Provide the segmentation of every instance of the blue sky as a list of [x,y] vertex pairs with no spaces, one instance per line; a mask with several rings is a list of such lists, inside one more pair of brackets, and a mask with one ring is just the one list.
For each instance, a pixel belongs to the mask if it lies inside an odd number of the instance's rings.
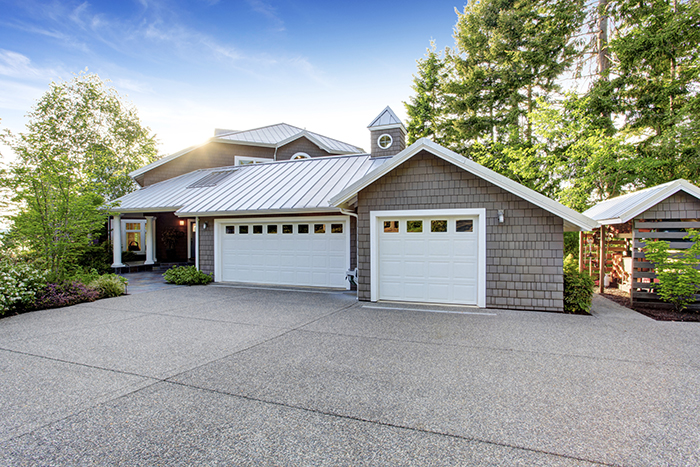
[[79,2],[71,1],[0,0],[0,127],[22,132],[27,111],[53,80],[68,79],[85,68],[103,78],[135,104],[144,123],[158,135],[164,155],[212,137],[214,128],[247,129],[282,122],[298,126],[369,149],[368,123],[388,104],[402,118],[406,118],[403,103],[411,94],[412,75],[432,38],[440,49],[453,45],[452,30],[457,18],[454,8],[463,9],[464,1],[382,2],[359,1],[345,2],[288,0],[198,0],[188,1],[135,0]]

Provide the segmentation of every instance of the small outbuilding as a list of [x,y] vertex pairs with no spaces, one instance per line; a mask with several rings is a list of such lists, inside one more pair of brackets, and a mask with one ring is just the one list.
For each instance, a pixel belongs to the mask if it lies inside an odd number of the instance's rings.
[[[689,248],[691,243],[684,239],[690,229],[700,229],[700,188],[685,180],[679,179],[674,181],[621,196],[604,201],[587,210],[583,214],[597,221],[601,226],[597,231],[591,234],[582,233],[580,245],[580,268],[592,272],[593,268],[586,264],[595,264],[599,274],[599,288],[603,290],[606,273],[610,280],[615,280],[625,289],[629,290],[631,302],[658,302],[660,298],[653,292],[656,275],[653,264],[647,261],[644,252],[645,242],[651,240],[669,240],[671,249],[680,250]],[[595,237],[596,241],[585,241]]]

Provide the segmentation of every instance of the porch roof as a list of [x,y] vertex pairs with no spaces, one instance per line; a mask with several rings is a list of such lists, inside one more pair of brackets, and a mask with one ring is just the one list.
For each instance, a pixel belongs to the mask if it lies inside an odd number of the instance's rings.
[[597,221],[602,225],[618,224],[627,222],[642,213],[669,197],[680,191],[683,191],[699,199],[700,199],[700,188],[682,179],[678,179],[667,183],[644,189],[631,193],[613,198],[599,203],[587,210],[583,214]]

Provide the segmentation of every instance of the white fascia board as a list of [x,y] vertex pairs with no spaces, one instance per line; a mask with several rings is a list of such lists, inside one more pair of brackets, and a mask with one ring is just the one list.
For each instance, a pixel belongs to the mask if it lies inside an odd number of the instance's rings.
[[292,209],[278,210],[257,210],[235,211],[220,211],[198,212],[187,212],[175,211],[175,215],[179,217],[193,217],[197,216],[202,217],[228,217],[253,216],[280,215],[298,215],[322,213],[334,214],[337,213],[342,213],[341,208],[331,207],[325,208]]
[[179,205],[174,207],[168,207],[146,208],[136,208],[122,209],[118,207],[114,207],[107,210],[107,212],[116,214],[131,213],[150,213],[171,212],[175,212],[179,209]]
[[[673,182],[665,189],[641,203],[636,205],[621,215],[619,216],[622,222],[627,222],[642,213],[666,199],[681,191],[683,191],[690,195],[700,199],[700,188],[682,179],[678,179]],[[606,221],[598,221],[602,224],[606,224]]]
[[169,155],[162,158],[157,161],[135,170],[129,173],[129,177],[135,178],[143,174],[164,164],[180,157],[189,153],[198,148],[203,146],[210,142],[208,141],[198,145],[191,146],[182,150]]
[[372,127],[369,129],[372,131],[378,131],[394,129],[399,128],[403,128],[405,132],[407,130],[406,129],[403,124],[399,123],[397,124],[390,124]]
[[465,170],[554,214],[570,224],[584,230],[592,230],[600,226],[596,221],[538,193],[512,180],[466,158],[425,138],[422,138],[415,143],[396,155],[389,161],[348,187],[339,194],[329,200],[329,204],[333,206],[339,206],[346,202],[362,190],[421,151],[425,150]]

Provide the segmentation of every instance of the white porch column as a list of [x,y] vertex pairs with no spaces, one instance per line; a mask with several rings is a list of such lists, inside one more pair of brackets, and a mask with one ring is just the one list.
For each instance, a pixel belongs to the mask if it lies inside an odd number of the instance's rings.
[[112,229],[113,253],[113,264],[110,266],[113,268],[124,267],[126,266],[122,263],[121,256],[122,252],[121,247],[122,240],[121,239],[121,214],[113,214]]
[[195,219],[195,236],[196,234],[195,241],[195,266],[197,270],[200,270],[200,266],[199,243],[199,239],[200,225],[199,218],[198,215]]
[[151,265],[155,263],[155,237],[154,216],[145,216],[146,220],[146,259],[144,263],[146,265]]

